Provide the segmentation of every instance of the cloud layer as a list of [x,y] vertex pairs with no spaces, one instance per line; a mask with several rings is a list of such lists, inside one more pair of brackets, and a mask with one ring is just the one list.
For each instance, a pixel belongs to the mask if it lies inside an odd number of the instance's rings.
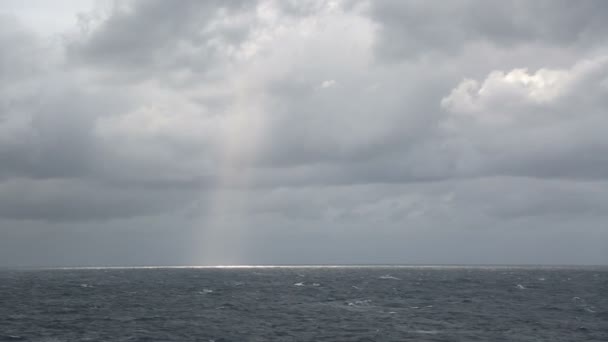
[[[608,263],[605,226],[608,195],[608,142],[604,131],[608,124],[608,58],[605,1],[535,1],[459,1],[443,4],[414,1],[291,1],[220,1],[132,1],[109,4],[76,14],[70,29],[43,33],[9,8],[0,9],[0,242],[0,259],[7,265],[71,264],[272,263],[461,263]],[[568,241],[577,241],[585,250],[571,250]]]

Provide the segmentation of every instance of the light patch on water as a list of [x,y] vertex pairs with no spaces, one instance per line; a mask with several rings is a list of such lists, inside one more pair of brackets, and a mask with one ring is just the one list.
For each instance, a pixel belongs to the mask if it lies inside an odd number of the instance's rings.
[[[529,266],[487,265],[337,265],[316,265],[312,264],[306,265],[275,265],[269,264],[265,265],[261,264],[218,264],[216,265],[147,265],[125,266],[79,266],[57,267],[41,267],[25,268],[23,269],[42,270],[102,270],[106,269],[110,270],[115,269],[224,269],[292,269],[405,269],[418,270],[422,269],[443,270],[457,270],[461,269],[466,270],[491,270],[504,269],[525,270],[529,269],[548,270],[560,270],[579,269],[582,267],[568,266]],[[560,281],[568,281],[572,279],[568,278]],[[508,272],[504,275],[513,274],[513,272]]]
[[430,334],[435,335],[433,334],[437,334],[440,332],[437,330],[415,330],[414,333],[421,334]]

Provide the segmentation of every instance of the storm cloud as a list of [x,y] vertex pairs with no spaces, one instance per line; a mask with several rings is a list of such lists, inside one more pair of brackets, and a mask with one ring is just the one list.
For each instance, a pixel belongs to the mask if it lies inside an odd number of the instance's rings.
[[604,1],[456,1],[441,4],[424,1],[138,1],[62,4],[62,26],[45,24],[56,12],[42,9],[34,21],[23,8],[10,2],[0,5],[0,265],[88,265],[282,263],[496,263],[607,264],[608,260],[608,140],[604,131],[608,128],[608,7]]

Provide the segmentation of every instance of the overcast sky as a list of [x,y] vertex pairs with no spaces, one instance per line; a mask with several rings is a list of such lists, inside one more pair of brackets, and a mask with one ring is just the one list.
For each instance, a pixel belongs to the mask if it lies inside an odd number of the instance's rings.
[[406,263],[608,264],[608,1],[486,1],[151,1],[31,1],[0,1],[0,266]]

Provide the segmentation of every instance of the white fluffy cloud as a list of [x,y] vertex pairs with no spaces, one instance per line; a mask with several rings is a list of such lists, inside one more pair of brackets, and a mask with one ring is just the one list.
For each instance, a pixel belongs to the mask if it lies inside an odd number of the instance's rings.
[[[453,113],[460,114],[476,115],[478,120],[493,120],[492,116],[502,116],[504,121],[507,117],[516,118],[521,114],[517,109],[528,107],[554,107],[570,100],[579,101],[585,96],[601,96],[605,94],[608,77],[608,57],[603,56],[581,61],[569,69],[540,69],[535,72],[530,72],[526,69],[514,69],[508,72],[500,71],[492,71],[482,83],[471,79],[466,79],[453,89],[449,96],[442,99],[441,103],[444,108]],[[589,113],[580,113],[584,115]]]
[[567,69],[541,69],[533,73],[520,68],[508,72],[491,71],[484,81],[466,80],[455,87],[450,94],[441,100],[442,107],[449,115],[441,125],[448,139],[468,148],[476,154],[479,167],[486,167],[484,172],[541,177],[590,178],[604,178],[606,161],[603,156],[608,149],[608,142],[601,130],[608,125],[604,112],[607,90],[604,85],[608,77],[608,59],[602,56],[591,59],[584,59]]

